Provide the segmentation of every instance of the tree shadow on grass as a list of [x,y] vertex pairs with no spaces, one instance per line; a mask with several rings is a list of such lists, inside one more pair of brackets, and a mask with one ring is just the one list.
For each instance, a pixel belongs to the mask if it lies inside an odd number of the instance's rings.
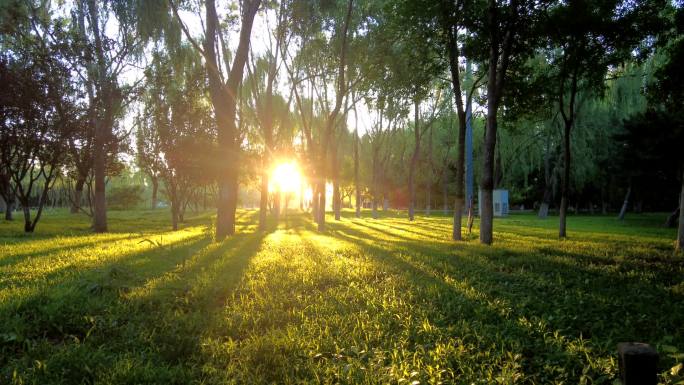
[[[40,239],[41,242],[46,242],[53,241],[45,247],[36,248],[25,252],[13,253],[0,259],[0,267],[8,266],[21,261],[27,258],[34,258],[48,257],[57,253],[68,251],[75,251],[96,245],[105,242],[113,242],[130,238],[129,236],[122,234],[112,234],[105,239],[101,238],[80,242],[75,245],[63,246],[59,246],[59,240],[55,239],[45,238]],[[81,235],[74,235],[67,238],[77,238],[82,237]]]
[[[335,235],[341,238],[357,244],[367,255],[383,265],[388,270],[403,277],[411,287],[405,290],[429,292],[433,302],[429,310],[430,322],[446,331],[461,344],[468,346],[476,346],[479,351],[511,352],[511,357],[487,358],[498,362],[502,367],[492,368],[493,371],[504,370],[505,361],[518,354],[527,378],[543,382],[545,374],[540,371],[541,366],[551,363],[573,367],[570,377],[578,377],[584,364],[581,357],[574,354],[561,344],[551,344],[546,341],[532,329],[526,327],[515,318],[503,313],[499,307],[492,306],[491,299],[469,288],[445,282],[442,278],[404,259],[374,243],[371,239],[361,241],[355,236],[349,237],[346,231],[342,230]],[[460,376],[459,367],[465,363],[455,362],[453,367],[456,377]],[[436,341],[419,341],[430,344]],[[478,364],[485,365],[486,361]]]
[[[197,346],[199,331],[212,310],[221,306],[229,292],[239,281],[250,260],[257,252],[265,233],[240,233],[220,243],[213,243],[211,233],[162,248],[153,248],[123,256],[112,261],[87,270],[52,278],[60,281],[5,305],[0,313],[9,317],[3,321],[2,333],[11,337],[11,341],[1,346],[0,366],[6,367],[11,360],[20,367],[30,367],[35,359],[45,360],[77,348],[75,345],[89,345],[96,350],[106,346],[110,358],[142,350],[148,351],[151,359],[144,364],[179,362],[187,358]],[[88,362],[91,368],[106,366],[108,362]],[[74,373],[85,374],[81,368],[71,367]],[[25,346],[43,346],[38,351]],[[74,361],[73,366],[84,365]]]
[[[381,256],[387,265],[398,265],[412,281],[424,281],[428,275],[427,282],[447,291],[448,295],[462,295],[474,289],[474,301],[488,310],[473,310],[469,314],[460,307],[455,320],[471,319],[478,323],[485,322],[485,329],[502,323],[514,346],[524,346],[520,351],[526,361],[523,367],[531,378],[546,370],[549,358],[561,368],[571,367],[576,381],[584,366],[590,367],[592,363],[577,347],[583,344],[597,348],[596,356],[612,358],[615,345],[620,340],[660,341],[666,335],[674,335],[674,340],[681,344],[683,337],[677,326],[684,322],[684,315],[674,315],[666,309],[675,308],[680,300],[662,287],[655,287],[637,277],[587,269],[581,265],[569,265],[557,260],[558,256],[572,261],[582,256],[557,254],[551,257],[530,253],[484,248],[465,244],[459,246],[422,240],[410,240],[389,241],[347,226],[337,226],[335,235],[356,243],[374,256]],[[461,284],[461,293],[448,290],[455,282]],[[548,333],[556,333],[557,337],[548,339]],[[450,314],[443,314],[446,320]]]

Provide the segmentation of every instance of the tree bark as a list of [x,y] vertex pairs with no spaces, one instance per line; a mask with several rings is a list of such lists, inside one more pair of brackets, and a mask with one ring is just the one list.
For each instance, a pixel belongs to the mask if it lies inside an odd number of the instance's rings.
[[[570,114],[570,118],[565,120],[563,143],[563,174],[561,184],[561,202],[559,210],[560,223],[559,226],[559,237],[563,238],[567,237],[567,217],[569,193],[571,157],[571,150],[570,135],[573,123],[573,112],[571,111]],[[571,110],[574,109],[571,103]]]
[[114,85],[111,80],[107,78],[107,72],[104,54],[104,49],[100,34],[99,13],[96,0],[88,0],[88,6],[90,17],[90,22],[94,37],[97,69],[96,81],[100,103],[99,107],[106,111],[97,111],[90,121],[94,128],[94,156],[93,167],[95,183],[93,205],[93,231],[99,233],[107,231],[107,219],[105,190],[106,186],[106,166],[107,144],[108,140],[112,134],[108,119],[97,115],[112,115]]
[[339,221],[341,217],[341,205],[342,205],[340,193],[339,178],[339,162],[338,155],[337,146],[338,145],[334,144],[331,152],[332,170],[333,197],[332,198],[334,217],[336,221]]
[[280,218],[282,201],[282,193],[281,191],[278,187],[274,193],[274,203],[273,208],[274,220],[276,224],[276,227],[279,222]]
[[221,32],[217,30],[217,23],[218,19],[214,0],[206,0],[206,26],[204,47],[205,57],[207,62],[210,94],[216,117],[218,132],[218,145],[222,168],[219,172],[218,179],[218,192],[216,230],[216,239],[221,240],[235,233],[235,215],[237,206],[239,155],[240,147],[238,129],[236,122],[237,100],[237,92],[242,80],[245,64],[247,59],[251,32],[255,15],[260,5],[260,0],[251,0],[244,5],[239,41],[225,85],[219,75],[219,67],[216,52],[216,45],[217,37]]
[[[494,153],[496,141],[497,120],[496,115],[497,107],[492,99],[488,97],[488,113],[486,121],[486,127],[484,144],[483,167],[480,185],[482,190],[481,198],[482,197],[480,217],[480,242],[484,244],[491,245],[493,238],[493,186],[494,172],[493,168],[494,162]],[[488,85],[488,95],[492,95],[495,91],[492,84],[496,81],[492,77],[490,69],[490,81]]]
[[13,211],[15,203],[15,199],[8,199],[10,200],[6,201],[5,218],[6,221],[12,221],[13,219]]
[[[480,243],[490,245],[493,240],[493,197],[495,148],[497,137],[497,116],[500,100],[504,87],[506,74],[513,44],[513,29],[515,24],[509,20],[508,27],[504,31],[499,29],[499,6],[495,0],[488,0],[488,20],[490,27],[488,32],[489,48],[487,94],[487,114],[483,155],[483,167],[480,186],[482,190],[482,199],[480,217]],[[510,20],[516,20],[518,10],[516,1],[512,1],[509,7],[511,11]],[[501,40],[501,32],[504,32]]]
[[[453,95],[455,100],[458,122],[457,145],[456,178],[456,192],[452,231],[452,239],[456,241],[462,240],[462,234],[461,230],[465,196],[465,154],[466,132],[466,115],[463,100],[461,94],[461,86],[459,68],[459,50],[457,38],[457,31],[454,26],[448,30],[449,44],[449,61]],[[445,185],[445,194],[446,192],[446,183]]]
[[538,213],[538,217],[543,219],[547,218],[550,204],[552,197],[551,175],[550,156],[550,139],[551,138],[547,137],[545,152],[544,157],[544,175],[545,179],[544,192],[541,204]]
[[13,213],[12,213],[16,198],[15,193],[11,185],[10,177],[7,175],[0,174],[0,196],[4,200],[5,204],[5,220],[9,221],[13,220]]
[[73,214],[79,213],[81,209],[81,205],[83,197],[83,191],[85,182],[85,178],[79,176],[76,182],[74,190],[74,195],[73,200],[70,211]]
[[432,155],[432,140],[433,130],[432,125],[429,127],[428,140],[427,168],[427,169],[426,194],[426,208],[425,212],[427,216],[431,216],[431,200],[432,176],[433,172]]
[[678,235],[676,245],[676,251],[680,252],[684,250],[684,173],[683,171],[682,179],[682,183],[680,195],[679,219],[678,230]]
[[355,213],[355,217],[360,219],[361,213],[361,198],[360,183],[359,160],[359,145],[358,128],[355,129],[354,152],[354,167],[355,189],[356,198]]
[[24,218],[24,232],[29,233],[33,232],[32,222],[31,218],[30,209],[29,203],[26,201],[27,202],[22,202],[22,207]]
[[259,230],[265,230],[267,226],[268,202],[268,191],[269,177],[267,167],[264,163],[262,166],[261,184],[260,199],[259,226]]
[[158,205],[158,193],[159,181],[157,177],[153,177],[151,178],[152,186],[152,209],[156,209]]
[[319,213],[318,214],[319,204],[318,188],[318,184],[319,183],[315,182],[312,185],[312,195],[311,204],[312,214],[312,218],[314,222],[318,223]]
[[179,211],[178,202],[176,202],[176,199],[172,199],[171,202],[172,225],[172,230],[176,231],[177,229],[178,231],[179,215]]
[[93,167],[95,188],[94,186],[93,213],[93,231],[97,233],[107,232],[108,228],[107,223],[106,200],[105,192],[106,186],[105,176],[106,172],[106,138],[107,134],[101,124],[96,124],[94,143],[94,162]]
[[317,229],[321,232],[325,230],[325,225],[326,203],[326,185],[325,180],[323,177],[319,182],[318,193],[319,191],[318,215],[318,224]]
[[631,182],[630,185],[627,190],[623,203],[623,204],[619,213],[618,219],[622,221],[624,218],[628,207],[630,195],[631,195]]
[[415,170],[420,154],[420,140],[419,113],[419,101],[416,96],[414,103],[414,151],[411,160],[408,178],[409,200],[408,215],[409,221],[414,221],[415,201]]
[[448,186],[446,181],[446,177],[444,175],[442,184],[443,192],[443,214],[446,215],[448,214]]
[[668,217],[665,222],[664,226],[668,228],[673,228],[677,227],[680,214],[680,207],[678,206]]

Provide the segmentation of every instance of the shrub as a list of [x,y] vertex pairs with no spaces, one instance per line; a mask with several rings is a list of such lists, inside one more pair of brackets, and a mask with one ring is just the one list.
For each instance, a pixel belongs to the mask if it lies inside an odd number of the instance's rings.
[[121,186],[112,188],[109,192],[107,198],[108,204],[108,208],[116,210],[124,210],[133,208],[140,204],[142,201],[143,186],[137,185],[132,185],[128,186]]

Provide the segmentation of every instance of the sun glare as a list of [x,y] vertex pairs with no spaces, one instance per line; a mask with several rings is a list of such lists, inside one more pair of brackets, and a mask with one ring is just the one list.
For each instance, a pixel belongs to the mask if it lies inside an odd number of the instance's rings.
[[272,187],[279,188],[281,192],[290,193],[299,191],[301,184],[301,174],[299,168],[295,162],[289,161],[291,162],[284,162],[279,164],[273,169],[271,177]]

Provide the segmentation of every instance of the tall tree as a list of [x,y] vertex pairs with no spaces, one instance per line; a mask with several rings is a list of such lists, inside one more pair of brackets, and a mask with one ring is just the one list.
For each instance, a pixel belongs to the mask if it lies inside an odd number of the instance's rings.
[[[117,119],[121,114],[125,98],[123,89],[119,81],[132,52],[140,48],[139,41],[130,33],[131,19],[125,6],[112,1],[80,0],[76,4],[77,25],[80,33],[79,40],[83,48],[82,53],[85,69],[85,80],[91,107],[90,123],[93,128],[93,165],[94,179],[93,228],[94,232],[107,232],[106,198],[105,194],[107,165],[106,165],[108,145],[113,139],[113,128]],[[108,24],[113,15],[118,23],[117,36],[113,38],[109,35]]]
[[[44,32],[63,37],[62,23],[53,23],[50,18],[39,19],[27,12],[13,20],[15,24],[1,42],[3,53],[0,57],[0,81],[3,85],[0,95],[0,165],[0,172],[4,180],[3,196],[7,202],[12,203],[11,196],[15,196],[21,205],[24,216],[24,232],[33,232],[40,218],[51,188],[58,177],[65,160],[67,139],[82,116],[82,110],[77,102],[79,96],[72,86],[70,70],[65,64],[65,42],[59,38],[49,41],[44,38]],[[32,207],[37,207],[34,217],[31,212]],[[9,20],[1,20],[5,26]],[[38,200],[33,201],[35,194]]]
[[170,0],[173,12],[185,35],[192,45],[204,58],[209,81],[209,87],[218,133],[219,160],[217,216],[215,239],[220,240],[235,233],[235,215],[237,206],[240,157],[241,133],[236,120],[237,116],[238,90],[242,82],[245,64],[248,57],[250,38],[255,16],[261,4],[261,0],[247,0],[242,2],[239,39],[236,51],[231,56],[226,41],[228,33],[226,25],[219,20],[215,0],[207,0],[205,4],[204,35],[202,47],[197,43],[184,23],[174,2]]
[[561,192],[559,237],[563,238],[567,236],[567,214],[570,185],[572,152],[571,145],[571,135],[581,103],[578,98],[581,93],[585,95],[602,91],[605,86],[605,76],[610,65],[615,65],[630,57],[632,51],[649,34],[653,32],[653,20],[657,20],[660,7],[666,4],[656,1],[625,4],[620,0],[590,1],[581,0],[574,0],[554,6],[551,10],[548,24],[550,41],[547,50],[552,67],[556,69],[552,81],[556,86],[555,97],[563,124],[563,170],[561,180]]

